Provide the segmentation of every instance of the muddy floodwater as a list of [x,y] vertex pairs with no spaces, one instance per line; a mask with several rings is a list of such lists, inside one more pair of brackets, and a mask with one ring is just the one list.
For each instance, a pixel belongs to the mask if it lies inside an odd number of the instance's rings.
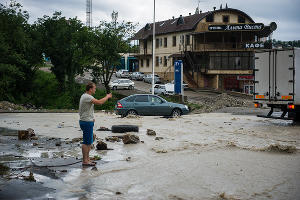
[[[81,157],[80,143],[69,143],[75,138],[82,137],[78,122],[78,114],[74,113],[65,114],[61,113],[6,113],[0,114],[0,127],[18,130],[33,128],[41,143],[33,145],[34,140],[21,144],[23,149],[10,148],[9,144],[5,145],[4,133],[0,138],[1,146],[0,162],[13,168],[22,161],[16,161],[18,157],[26,160],[23,167],[34,163],[37,169],[39,159],[44,159],[41,163],[49,165],[53,164],[52,171],[32,170],[36,181],[32,183],[18,179],[10,179],[0,178],[0,200],[2,194],[10,198],[13,194],[18,199],[137,199],[300,199],[300,126],[288,121],[259,118],[254,115],[236,114],[220,112],[214,113],[186,115],[176,119],[157,117],[120,118],[114,114],[100,113],[95,113],[96,120],[94,130],[98,138],[105,141],[105,137],[117,135],[109,131],[95,131],[100,127],[106,127],[111,128],[112,125],[130,124],[139,126],[138,136],[142,142],[135,144],[123,144],[123,142],[106,142],[109,148],[114,150],[100,151],[93,149],[90,156],[101,156],[101,160],[97,162],[96,168],[82,168],[80,161]],[[71,165],[58,168],[62,158]],[[156,136],[150,136],[146,134],[148,128],[156,131]],[[20,188],[28,192],[18,193]],[[57,146],[57,141],[62,143]],[[53,176],[48,174],[53,171]]]

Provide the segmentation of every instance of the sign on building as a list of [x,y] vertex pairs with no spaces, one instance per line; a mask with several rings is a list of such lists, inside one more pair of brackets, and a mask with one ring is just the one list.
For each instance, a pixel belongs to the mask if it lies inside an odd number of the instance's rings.
[[174,72],[174,78],[175,76],[174,85],[174,90],[175,94],[182,94],[183,92],[183,87],[182,89],[183,81],[183,64],[181,60],[176,60],[174,66],[175,64],[174,69],[175,69]]
[[254,80],[254,76],[252,75],[239,75],[238,77],[237,75],[237,80]]
[[260,23],[255,23],[251,24],[231,24],[223,25],[225,24],[217,25],[209,25],[208,28],[209,31],[260,31],[264,29],[264,24]]
[[245,46],[245,48],[264,48],[265,47],[264,43],[246,43]]

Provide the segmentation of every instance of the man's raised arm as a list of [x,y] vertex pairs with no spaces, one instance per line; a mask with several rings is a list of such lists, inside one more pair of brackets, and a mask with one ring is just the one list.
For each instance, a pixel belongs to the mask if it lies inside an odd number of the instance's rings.
[[111,93],[107,94],[104,98],[98,100],[94,98],[91,102],[94,104],[99,105],[101,105],[105,103],[109,98],[112,98],[112,94]]

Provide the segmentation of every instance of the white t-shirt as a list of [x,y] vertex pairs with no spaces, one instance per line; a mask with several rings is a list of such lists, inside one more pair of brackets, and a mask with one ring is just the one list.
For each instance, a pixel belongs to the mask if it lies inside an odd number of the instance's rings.
[[93,105],[92,101],[94,98],[94,97],[86,93],[85,93],[81,96],[80,100],[79,109],[80,120],[83,121],[93,121],[94,119],[94,103]]

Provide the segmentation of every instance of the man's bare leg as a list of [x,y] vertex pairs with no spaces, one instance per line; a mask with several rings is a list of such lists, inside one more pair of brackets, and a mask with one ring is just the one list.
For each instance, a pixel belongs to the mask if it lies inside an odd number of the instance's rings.
[[82,150],[83,160],[83,164],[89,164],[90,163],[89,160],[89,153],[90,145],[82,144]]

